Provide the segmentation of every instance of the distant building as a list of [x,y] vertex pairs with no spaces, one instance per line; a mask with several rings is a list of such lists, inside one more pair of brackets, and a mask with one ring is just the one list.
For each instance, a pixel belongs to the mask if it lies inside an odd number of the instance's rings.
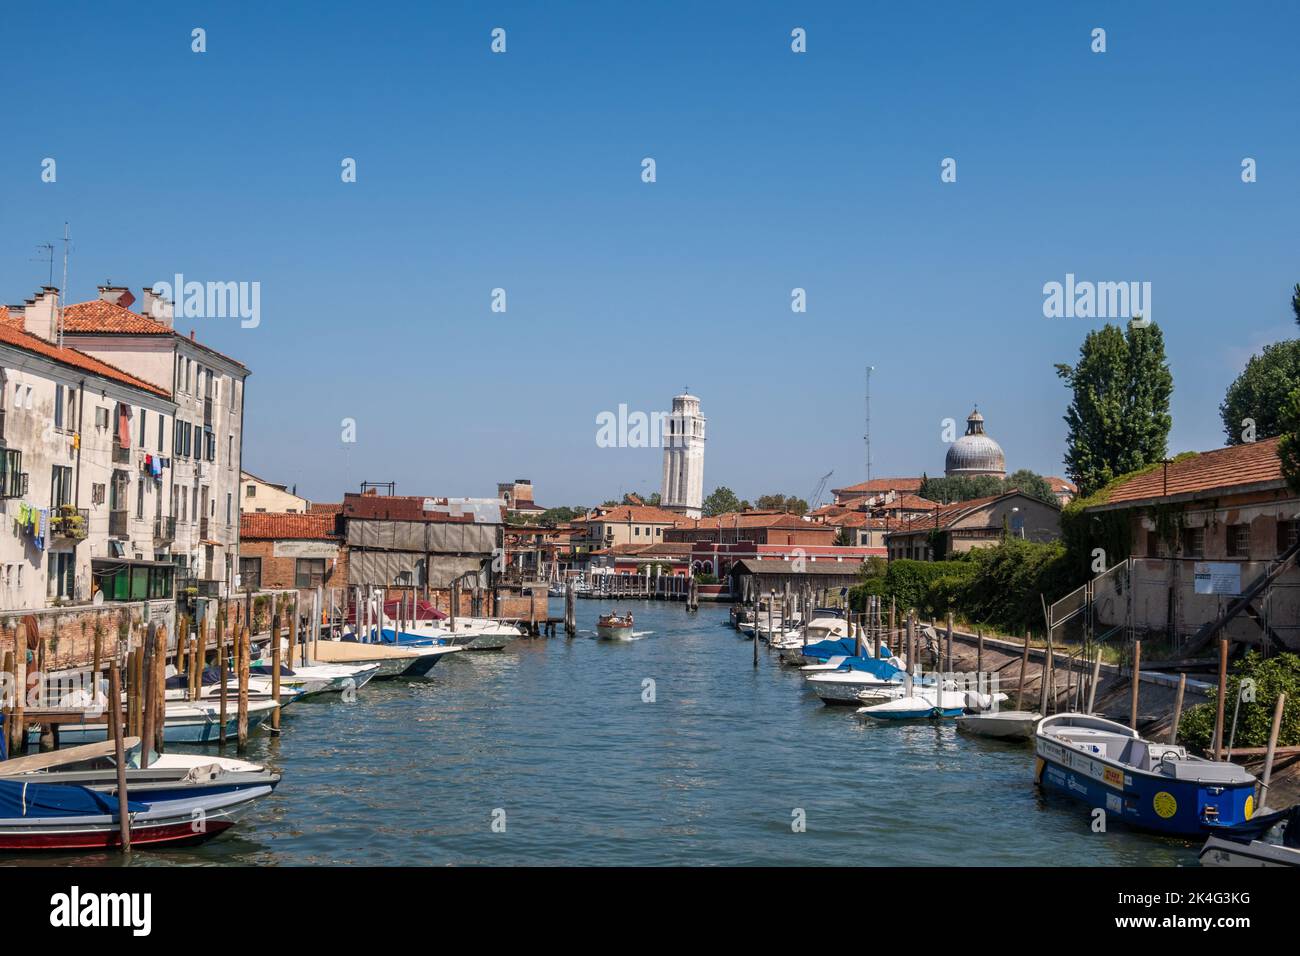
[[672,412],[667,420],[668,432],[663,436],[664,456],[661,502],[664,509],[694,518],[701,517],[703,501],[703,469],[706,419],[700,413],[700,399],[688,394],[673,397]]
[[346,553],[335,515],[316,513],[245,513],[241,515],[241,550],[239,564],[239,589],[297,589],[310,590],[342,586],[347,582]]
[[939,506],[928,516],[918,518],[887,534],[886,540],[890,560],[903,559],[930,561],[982,547],[994,546],[1007,536],[1043,542],[1060,538],[1060,507],[1015,490],[1004,494]]
[[1063,507],[1075,498],[1078,493],[1077,486],[1066,479],[1055,476],[1046,476],[1045,480],[1049,483],[1059,505]]
[[827,589],[848,588],[858,583],[861,561],[809,561],[805,559],[789,559],[761,558],[740,560],[731,566],[728,573],[730,592],[734,595],[750,593],[782,595],[788,583],[793,594],[808,584],[815,592]]
[[683,519],[681,515],[663,508],[645,505],[619,505],[597,508],[570,523],[572,528],[570,566],[581,569],[589,565],[592,553],[622,545],[661,543],[666,532]]
[[899,477],[897,478],[878,478],[841,488],[831,489],[836,503],[842,505],[850,501],[874,496],[892,494],[899,495],[910,494],[914,495],[919,492],[923,481],[923,477]]
[[976,407],[967,419],[966,433],[951,444],[946,454],[945,475],[949,477],[971,477],[987,475],[1003,479],[1006,474],[1005,457],[1001,446],[985,433],[983,417]]
[[546,510],[533,501],[533,487],[530,479],[517,479],[513,482],[497,484],[498,495],[504,502],[507,512],[524,516],[535,516],[540,515]]
[[275,513],[304,514],[310,510],[310,502],[305,498],[297,495],[296,490],[289,490],[286,485],[268,482],[245,471],[241,471],[240,513]]

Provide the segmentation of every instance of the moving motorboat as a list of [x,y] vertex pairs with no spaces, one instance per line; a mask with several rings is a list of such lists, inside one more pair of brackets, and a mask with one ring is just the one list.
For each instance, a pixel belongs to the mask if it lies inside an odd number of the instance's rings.
[[603,639],[618,640],[630,640],[633,635],[633,616],[630,612],[624,615],[619,615],[616,611],[609,614],[602,615],[598,618],[596,629],[598,636]]

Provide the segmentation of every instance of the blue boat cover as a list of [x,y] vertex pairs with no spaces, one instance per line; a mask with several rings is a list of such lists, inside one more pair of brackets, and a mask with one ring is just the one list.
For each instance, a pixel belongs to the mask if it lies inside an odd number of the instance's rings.
[[849,657],[842,664],[840,668],[867,672],[883,680],[902,679],[905,675],[904,671],[886,659],[879,659],[871,657]]
[[[83,787],[65,784],[27,783],[10,779],[0,780],[0,818],[4,819],[115,815],[118,809],[118,799]],[[128,812],[143,812],[149,810],[148,805],[128,800]]]
[[[220,683],[220,672],[218,668],[209,666],[203,669],[201,681],[204,687]],[[180,672],[166,679],[165,686],[169,689],[178,689],[188,687],[188,673]]]
[[802,650],[806,656],[826,658],[843,655],[855,655],[857,650],[854,638],[843,638],[841,639],[829,639],[816,642],[808,645]]

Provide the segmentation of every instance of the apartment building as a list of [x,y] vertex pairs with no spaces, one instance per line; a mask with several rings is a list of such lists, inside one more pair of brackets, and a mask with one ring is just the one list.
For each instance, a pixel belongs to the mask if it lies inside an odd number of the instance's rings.
[[58,290],[48,286],[23,305],[0,307],[0,546],[0,610],[30,609],[100,600],[131,600],[172,597],[173,576],[166,522],[161,522],[170,472],[166,442],[177,409],[168,390],[101,359],[58,342]]
[[163,453],[172,461],[165,482],[167,526],[175,526],[169,552],[184,576],[208,596],[230,592],[238,566],[244,388],[249,369],[236,360],[198,342],[193,332],[182,336],[173,327],[173,305],[143,288],[139,312],[131,310],[137,299],[125,286],[100,286],[97,300],[69,305],[63,310],[64,343],[119,368],[164,391],[175,404],[175,414]]

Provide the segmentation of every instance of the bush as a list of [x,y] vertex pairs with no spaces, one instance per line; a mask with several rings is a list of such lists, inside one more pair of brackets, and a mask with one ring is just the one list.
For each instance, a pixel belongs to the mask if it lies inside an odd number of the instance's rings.
[[[1240,703],[1234,747],[1267,747],[1276,700],[1280,693],[1287,693],[1277,746],[1300,746],[1300,654],[1286,653],[1267,658],[1251,650],[1228,677],[1225,705],[1223,740],[1225,748],[1232,731],[1233,714],[1242,680],[1248,678],[1254,681],[1254,701]],[[1204,752],[1212,745],[1217,706],[1217,688],[1209,692],[1210,702],[1188,709],[1182,716],[1178,739],[1189,748]]]

